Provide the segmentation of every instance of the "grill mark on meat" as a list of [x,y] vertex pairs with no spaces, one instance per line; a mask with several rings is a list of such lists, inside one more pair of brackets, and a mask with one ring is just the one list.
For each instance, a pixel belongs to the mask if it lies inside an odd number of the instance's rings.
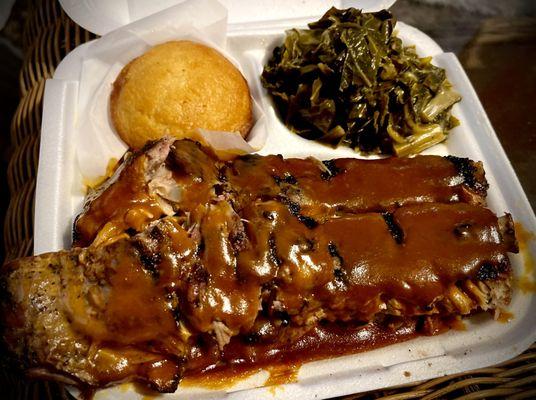
[[268,241],[268,245],[269,253],[268,255],[270,262],[274,265],[278,267],[282,265],[282,261],[279,257],[277,253],[277,249],[276,244],[274,233],[272,232],[269,237]]
[[483,281],[487,281],[494,280],[498,279],[500,275],[504,273],[510,269],[510,264],[507,259],[503,258],[497,263],[486,262],[481,265],[476,274],[477,279]]
[[308,252],[309,251],[314,251],[317,244],[317,243],[314,239],[310,238],[305,238],[304,243],[305,241],[304,251]]
[[384,212],[383,211],[382,216],[386,224],[391,235],[397,244],[402,244],[404,240],[404,233],[402,229],[398,224],[395,219],[392,213],[388,212]]
[[474,162],[470,159],[449,155],[444,158],[449,160],[455,167],[460,177],[462,177],[464,184],[471,188],[480,194],[485,194],[489,186],[488,182],[483,182],[477,175],[478,169]]
[[152,277],[154,280],[158,280],[160,276],[160,272],[158,267],[162,259],[161,255],[158,253],[145,252],[144,249],[139,248],[140,253],[139,257],[143,267]]
[[216,167],[216,175],[217,183],[213,184],[213,189],[216,197],[226,196],[227,195],[232,195],[233,191],[228,182],[227,171],[229,169],[229,165],[223,164]]
[[159,266],[162,261],[162,255],[159,248],[161,243],[164,239],[164,235],[157,225],[149,228],[148,234],[146,237],[142,234],[134,240],[134,246],[139,253],[139,258],[143,267],[151,276],[156,282],[160,277],[160,273]]
[[318,226],[318,222],[314,219],[312,217],[306,216],[300,214],[295,217],[300,221],[300,222],[304,224],[307,228],[312,229],[316,228]]
[[236,255],[242,251],[247,248],[247,246],[248,242],[246,232],[242,229],[238,229],[231,231],[229,236],[229,240],[231,243],[233,250],[234,254]]
[[287,197],[282,197],[281,202],[286,205],[290,213],[294,216],[298,216],[301,210],[301,208],[299,204],[290,200],[291,199],[285,198]]
[[201,239],[197,247],[196,248],[196,257],[201,257],[205,249],[205,241],[203,237],[201,237]]
[[168,288],[168,292],[166,295],[166,300],[168,301],[169,309],[170,309],[176,323],[179,324],[183,318],[182,313],[180,309],[180,300],[176,292]]
[[225,189],[224,185],[220,184],[215,184],[213,187],[215,195],[217,196],[221,196],[225,193]]
[[326,167],[327,171],[322,171],[320,175],[322,179],[328,181],[333,177],[344,171],[339,168],[335,165],[335,160],[324,160],[326,161],[322,161],[323,165]]
[[282,327],[286,327],[290,325],[291,321],[291,318],[287,311],[277,310],[276,309],[273,314],[275,318],[277,318],[280,322]]
[[346,280],[346,275],[345,271],[340,268],[336,268],[335,270],[334,268],[334,276],[336,280],[341,281],[341,282]]
[[340,264],[340,266],[343,266],[344,265],[344,261],[338,250],[336,245],[332,242],[329,242],[328,247],[329,254],[333,257],[337,259]]
[[514,222],[510,214],[506,212],[506,214],[498,218],[499,232],[502,240],[505,244],[508,250],[508,251],[516,253],[519,249],[514,227]]
[[305,225],[307,228],[312,229],[316,228],[318,226],[318,222],[314,218],[307,216],[301,214],[301,206],[296,202],[292,201],[286,197],[280,197],[280,201],[287,206],[288,209],[291,214],[298,219],[298,221]]
[[150,238],[158,242],[160,242],[163,240],[164,236],[163,232],[160,230],[158,226],[156,226],[151,229],[150,228],[149,234]]
[[218,168],[217,169],[217,179],[221,182],[226,182],[228,181],[227,174],[227,168],[228,168],[227,164],[224,164]]
[[200,307],[200,302],[199,297],[201,293],[205,288],[209,278],[209,274],[205,268],[201,263],[195,263],[193,266],[191,271],[187,278],[188,287],[187,294],[187,301],[191,303],[196,307]]
[[288,172],[285,172],[282,177],[275,175],[272,176],[277,185],[281,185],[281,183],[285,183],[287,184],[294,185],[298,183],[297,179],[292,175]]
[[342,256],[340,254],[337,247],[334,242],[329,242],[328,247],[329,254],[336,260],[336,266],[334,269],[334,278],[340,281],[345,281],[346,279],[346,274],[344,270],[343,271],[344,264],[344,260]]

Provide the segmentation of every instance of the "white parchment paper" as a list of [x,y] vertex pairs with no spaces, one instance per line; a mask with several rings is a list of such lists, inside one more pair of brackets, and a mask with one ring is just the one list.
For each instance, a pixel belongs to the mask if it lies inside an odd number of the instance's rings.
[[[123,67],[133,59],[144,53],[152,46],[172,40],[189,40],[205,44],[216,49],[232,62],[242,72],[240,64],[229,55],[225,48],[227,29],[227,10],[214,0],[189,0],[179,5],[113,31],[93,43],[82,61],[78,98],[78,102],[74,144],[76,148],[76,158],[81,175],[86,179],[91,181],[105,174],[109,160],[113,158],[119,159],[128,148],[114,130],[109,110],[110,95],[113,83]],[[265,119],[262,110],[254,98],[253,114],[254,126],[245,141],[239,134],[205,131],[199,131],[199,138],[219,152],[243,154],[261,149],[266,139]]]

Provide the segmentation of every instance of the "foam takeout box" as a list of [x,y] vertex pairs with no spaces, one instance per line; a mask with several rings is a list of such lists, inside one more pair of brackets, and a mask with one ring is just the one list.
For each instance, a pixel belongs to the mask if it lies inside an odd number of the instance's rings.
[[[83,202],[86,167],[81,164],[79,148],[88,141],[86,125],[88,113],[93,112],[92,123],[104,129],[104,146],[120,146],[101,110],[91,110],[106,100],[120,66],[152,44],[187,37],[213,44],[233,60],[245,75],[263,118],[260,130],[266,134],[257,150],[262,154],[278,153],[291,157],[315,156],[321,159],[362,156],[347,148],[333,149],[289,133],[277,117],[270,101],[260,85],[259,75],[274,46],[280,42],[286,29],[303,26],[317,19],[332,5],[342,8],[352,6],[370,11],[389,7],[395,0],[341,0],[337,1],[307,0],[293,2],[278,0],[255,2],[248,0],[190,0],[156,0],[151,2],[140,0],[59,0],[67,14],[83,27],[104,37],[80,46],[70,53],[58,67],[53,78],[47,81],[45,90],[40,154],[36,193],[34,250],[36,254],[70,247],[71,241],[71,226]],[[177,392],[163,397],[176,399],[197,398],[264,399],[283,398],[288,399],[325,398],[407,383],[496,364],[519,354],[536,339],[536,298],[516,288],[510,309],[515,319],[505,324],[477,316],[466,321],[466,331],[451,331],[435,337],[422,337],[372,351],[304,364],[299,371],[297,381],[272,390],[262,386],[270,374],[262,371],[225,389],[211,390],[201,387],[179,388]],[[433,63],[445,69],[449,80],[463,98],[452,110],[461,125],[452,130],[446,142],[428,149],[427,154],[449,154],[483,161],[489,183],[488,206],[498,215],[509,212],[524,229],[536,232],[536,219],[527,199],[472,86],[456,57],[443,51],[430,37],[399,21],[396,29],[405,45],[414,45],[421,56],[433,56]],[[96,395],[97,399],[134,399],[144,397],[132,387],[123,385],[101,390]],[[536,241],[525,242],[524,251],[511,257],[516,276],[529,273],[523,261],[536,253]],[[97,155],[98,161],[105,165],[110,154]],[[125,43],[132,45],[128,54],[117,49],[125,48]]]

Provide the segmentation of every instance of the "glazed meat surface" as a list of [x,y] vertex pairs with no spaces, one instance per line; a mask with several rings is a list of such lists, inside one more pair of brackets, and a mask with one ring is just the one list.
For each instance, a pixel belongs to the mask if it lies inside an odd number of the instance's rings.
[[321,220],[330,216],[352,213],[391,211],[403,205],[429,203],[455,203],[484,204],[488,186],[481,163],[457,157],[419,156],[412,158],[391,158],[379,160],[340,159],[321,162],[315,159],[284,159],[280,156],[245,155],[230,162],[221,162],[206,149],[188,140],[173,142],[166,138],[137,154],[130,155],[107,184],[90,196],[83,212],[77,219],[74,229],[74,246],[86,246],[93,242],[100,231],[99,242],[110,236],[116,236],[127,230],[141,232],[148,223],[165,215],[194,212],[199,205],[205,205],[220,198],[226,198],[238,212],[255,200],[276,200],[285,203],[293,213],[315,220]]
[[419,156],[412,158],[391,158],[375,160],[343,159],[328,160],[321,162],[315,159],[284,159],[280,156],[266,156],[248,155],[237,159],[226,168],[226,175],[231,187],[238,193],[238,203],[248,204],[252,199],[283,197],[300,206],[303,213],[310,216],[321,218],[327,215],[334,215],[344,213],[378,212],[392,210],[403,205],[430,202],[442,203],[465,202],[472,204],[483,204],[487,189],[487,185],[481,164],[455,157]]
[[177,141],[173,147],[173,139],[166,138],[152,145],[148,145],[146,149],[134,155],[128,154],[113,176],[100,187],[90,193],[86,201],[83,213],[77,217],[73,231],[73,246],[87,246],[97,238],[98,243],[104,242],[110,237],[117,237],[127,231],[141,232],[151,222],[167,215],[174,215],[178,207],[184,212],[191,212],[200,204],[207,204],[214,196],[214,186],[217,182],[216,160],[192,141]]
[[[145,266],[143,256],[137,249],[144,238],[119,240],[111,245],[51,253],[18,260],[3,267],[4,294],[2,316],[5,326],[3,339],[25,369],[35,376],[60,377],[68,383],[83,383],[92,386],[100,386],[125,380],[137,380],[149,383],[155,390],[167,392],[175,390],[182,371],[186,349],[163,286],[157,283]],[[160,230],[167,231],[169,235],[181,235],[171,220],[157,221]]]
[[[499,218],[483,206],[487,185],[480,165],[470,160],[429,156],[403,160],[360,161],[343,159],[326,162],[245,155],[231,162],[220,161],[194,142],[164,140],[125,160],[115,176],[91,197],[75,225],[76,244],[89,247],[21,259],[4,266],[1,277],[6,293],[2,300],[3,338],[19,362],[29,371],[95,387],[129,380],[144,382],[160,392],[174,392],[184,372],[193,369],[200,352],[217,361],[231,340],[261,346],[292,344],[322,323],[384,324],[386,329],[399,319],[414,319],[422,334],[434,334],[444,330],[443,320],[486,310],[498,311],[509,303],[511,295],[511,267],[507,252],[517,252],[512,220],[508,214]],[[376,178],[376,185],[367,181],[365,172]]]

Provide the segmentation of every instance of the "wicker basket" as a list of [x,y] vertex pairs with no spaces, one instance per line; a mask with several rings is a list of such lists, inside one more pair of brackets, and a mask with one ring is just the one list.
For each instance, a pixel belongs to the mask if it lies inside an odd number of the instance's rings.
[[[23,33],[24,61],[19,80],[21,95],[21,100],[13,118],[10,132],[13,151],[8,168],[8,180],[11,196],[5,220],[4,233],[7,260],[31,254],[33,246],[33,215],[35,188],[39,151],[42,105],[45,80],[53,76],[56,66],[69,52],[82,43],[95,39],[95,35],[81,28],[65,14],[56,0],[31,0],[29,6],[29,13]],[[429,400],[434,399],[457,398],[469,400],[492,398],[527,399],[536,397],[536,346],[532,345],[525,353],[503,364],[466,373],[451,375],[419,383],[343,397],[340,399],[384,399],[397,400],[421,398]],[[5,389],[0,397],[11,399],[49,399],[70,398],[61,385],[55,383],[25,380],[3,369],[1,376]]]

